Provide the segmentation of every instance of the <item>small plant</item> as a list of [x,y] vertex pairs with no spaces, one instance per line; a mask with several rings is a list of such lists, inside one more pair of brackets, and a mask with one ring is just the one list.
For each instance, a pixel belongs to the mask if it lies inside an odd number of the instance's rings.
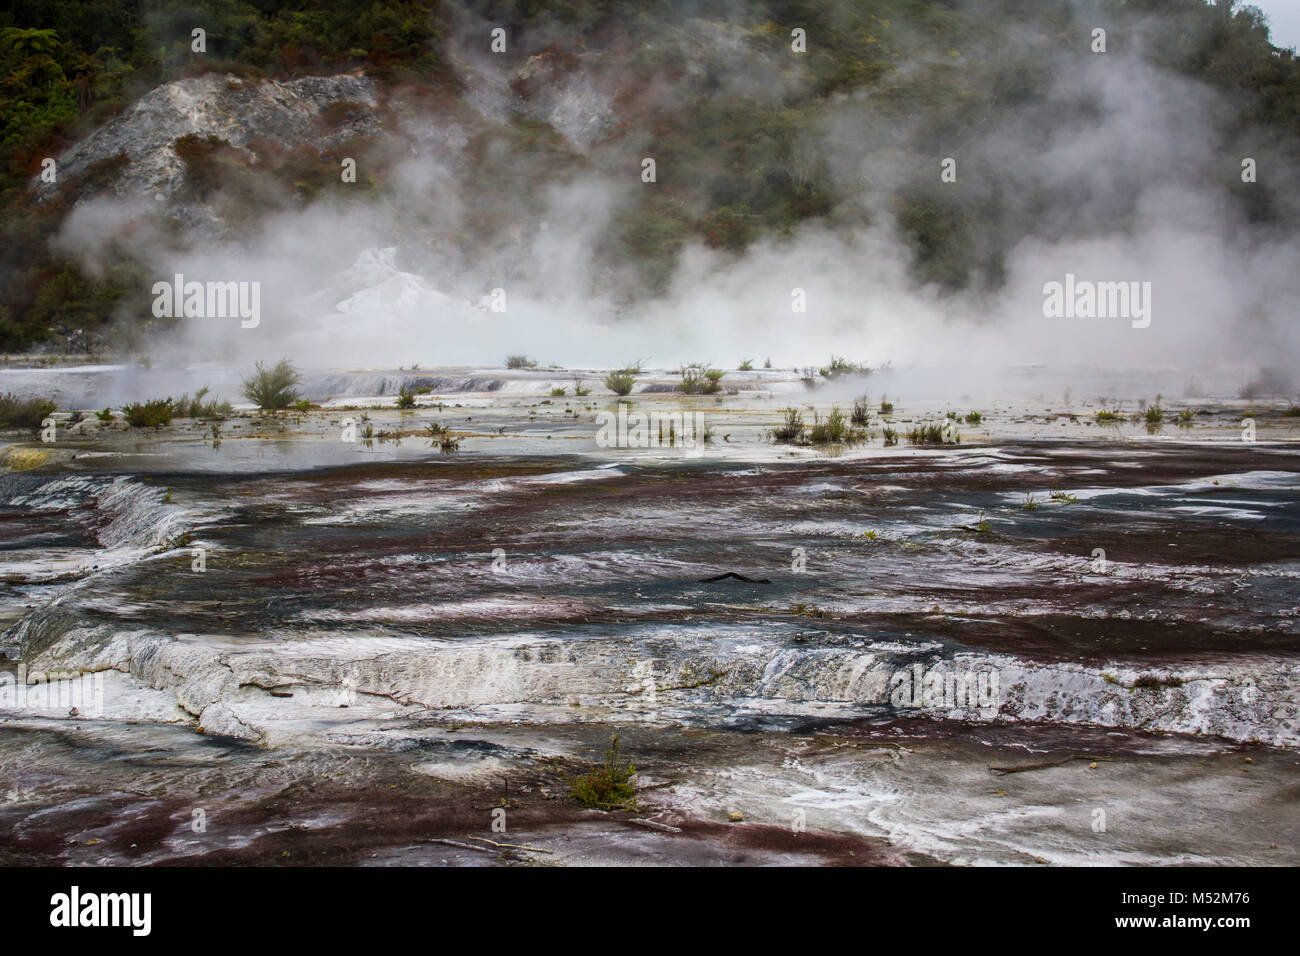
[[721,370],[710,368],[707,364],[699,363],[680,366],[679,373],[682,379],[678,389],[685,394],[714,394],[720,390],[722,377],[725,373]]
[[886,400],[886,399],[883,395],[880,405],[880,412],[881,416],[894,414],[894,404]]
[[885,447],[896,446],[898,439],[898,432],[894,429],[890,427],[884,427],[882,433]]
[[50,399],[35,398],[23,399],[11,393],[0,396],[0,428],[40,428],[43,420],[55,410],[55,402]]
[[778,443],[797,443],[802,439],[805,428],[805,424],[799,410],[794,408],[787,408],[784,412],[785,418],[783,424],[772,431],[773,440]]
[[1164,414],[1163,410],[1159,404],[1155,404],[1146,408],[1144,415],[1147,426],[1158,426],[1162,424],[1164,418]]
[[972,426],[981,424],[982,416],[980,412],[976,411],[970,411],[964,418],[965,423]]
[[564,397],[567,393],[567,387],[552,387],[550,393],[552,397]]
[[399,389],[396,405],[400,409],[407,409],[416,406],[416,394],[408,385],[404,384]]
[[819,371],[813,367],[805,367],[800,370],[800,380],[807,388],[811,389],[817,387]]
[[743,359],[738,366],[738,371],[751,371],[753,368],[753,359]]
[[585,381],[583,377],[575,375],[573,376],[574,384],[574,395],[580,397],[588,395],[590,393],[590,389],[585,387]]
[[851,362],[839,356],[832,355],[830,362],[827,366],[820,369],[819,373],[822,377],[830,379],[846,376],[863,376],[869,374],[871,370],[868,366]]
[[1104,409],[1097,412],[1095,418],[1098,424],[1103,425],[1117,425],[1123,421],[1123,416],[1121,412],[1116,409]]
[[1282,412],[1283,416],[1288,417],[1300,417],[1300,405],[1293,403],[1289,403],[1287,409]]
[[223,419],[231,414],[232,409],[228,402],[218,402],[214,400],[203,401],[209,391],[207,387],[202,387],[191,400],[188,395],[182,395],[180,399],[174,400],[172,404],[175,417],[182,418],[211,419]]
[[124,406],[122,410],[128,424],[134,427],[160,427],[171,423],[174,412],[173,402],[169,399],[155,399],[142,403],[132,403]]
[[272,368],[267,370],[261,361],[256,363],[256,370],[253,376],[244,380],[242,391],[246,398],[261,409],[268,410],[276,410],[287,409],[296,403],[300,397],[294,387],[301,381],[301,375],[287,359],[282,359]]
[[100,422],[107,423],[114,421],[114,415],[110,407],[107,407],[101,411],[96,412],[96,417]]
[[293,404],[293,408],[297,411],[301,413],[309,411],[313,405],[308,399],[301,399]]
[[1070,504],[1078,502],[1078,497],[1063,491],[1058,490],[1050,493],[1050,500],[1062,504]]
[[439,446],[442,453],[449,453],[458,451],[460,446],[460,439],[452,436],[449,432],[444,431],[439,440]]
[[855,400],[851,414],[851,421],[854,426],[868,426],[870,415],[869,401],[865,395]]
[[809,434],[809,441],[813,444],[840,444],[849,441],[852,437],[848,419],[838,407],[833,407],[827,418],[823,423],[817,416]]
[[954,433],[950,433],[948,427],[938,422],[923,424],[910,430],[907,436],[910,444],[919,445],[954,443],[959,440]]
[[1195,412],[1191,409],[1183,409],[1178,412],[1177,423],[1180,428],[1191,428],[1194,423]]
[[631,391],[634,384],[633,372],[626,370],[616,370],[607,374],[604,380],[604,386],[619,396],[627,396]]
[[1033,511],[1037,509],[1039,502],[1035,495],[1031,493],[1026,493],[1022,502],[1022,508],[1027,511]]
[[635,797],[636,789],[633,779],[636,771],[631,762],[622,760],[618,752],[619,735],[615,735],[611,740],[609,749],[605,752],[603,763],[584,774],[570,778],[570,791],[573,797],[584,806],[592,809],[615,810],[627,807]]
[[765,359],[764,368],[770,370],[772,367],[772,363],[770,357]]
[[507,369],[529,369],[537,367],[538,362],[523,354],[511,354],[506,357],[505,364]]

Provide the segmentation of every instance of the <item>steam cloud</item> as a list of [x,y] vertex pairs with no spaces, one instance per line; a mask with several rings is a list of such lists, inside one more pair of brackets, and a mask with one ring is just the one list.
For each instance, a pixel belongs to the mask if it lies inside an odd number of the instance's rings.
[[[308,366],[485,365],[515,351],[567,366],[616,366],[646,355],[658,366],[701,360],[729,367],[744,356],[788,366],[824,362],[832,352],[869,363],[994,369],[1032,363],[1117,368],[1294,365],[1300,356],[1300,240],[1283,226],[1247,221],[1231,190],[1265,188],[1291,223],[1300,215],[1297,162],[1282,142],[1257,130],[1236,136],[1235,107],[1207,85],[1158,69],[1143,58],[1143,35],[1101,56],[1087,51],[1092,16],[1076,18],[1079,54],[1049,67],[1049,94],[999,125],[924,132],[865,93],[842,95],[808,122],[791,151],[794,176],[824,163],[857,221],[810,220],[788,237],[762,239],[739,255],[688,241],[664,294],[628,303],[596,263],[606,225],[642,191],[662,187],[639,181],[640,157],[656,155],[648,129],[610,138],[601,132],[617,120],[616,94],[670,110],[681,91],[654,75],[629,94],[597,50],[536,105],[589,163],[582,169],[554,168],[549,187],[509,231],[510,244],[488,249],[458,243],[473,212],[462,186],[477,174],[463,152],[470,131],[451,118],[412,106],[399,111],[407,156],[393,164],[391,182],[364,203],[324,201],[266,215],[224,239],[178,243],[162,222],[166,204],[116,198],[85,200],[67,219],[57,243],[93,270],[106,247],[123,247],[159,279],[181,271],[188,277],[262,281],[263,320],[256,330],[220,319],[186,319],[176,335],[154,336],[155,362],[248,362],[285,355]],[[1001,275],[982,275],[963,293],[919,284],[909,267],[914,253],[899,233],[888,198],[899,185],[925,178],[972,201],[996,197],[1000,217],[978,224],[971,241],[1003,250]],[[1099,281],[1150,281],[1153,291],[1152,324],[1144,330],[1117,319],[1050,319],[1043,316],[1043,285],[1068,273]],[[691,54],[704,49],[725,90],[771,101],[807,81],[798,67],[751,55],[716,24],[677,23]],[[490,23],[465,12],[447,41],[467,85],[465,97],[486,124],[507,120],[522,56],[496,60],[485,51]],[[1014,35],[965,57],[1021,56],[1041,66],[1042,54]],[[572,40],[548,29],[512,42],[525,51]],[[506,312],[486,311],[480,300],[497,287],[507,290]],[[1257,160],[1260,183],[1241,185],[1241,160]],[[935,153],[919,162],[898,143],[931,143]],[[940,160],[957,160],[957,183],[940,184]],[[790,311],[794,288],[806,290],[807,313]],[[148,314],[144,289],[124,321]],[[672,165],[659,164],[660,183],[674,176]],[[1025,235],[1021,223],[1032,214],[1036,227]]]

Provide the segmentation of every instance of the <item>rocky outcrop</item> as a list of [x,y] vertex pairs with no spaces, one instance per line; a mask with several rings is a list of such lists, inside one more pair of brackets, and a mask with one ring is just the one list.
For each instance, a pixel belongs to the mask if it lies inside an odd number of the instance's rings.
[[[308,143],[321,148],[379,131],[377,85],[371,78],[356,74],[304,78],[283,83],[271,79],[248,83],[233,75],[213,74],[166,83],[147,94],[120,116],[107,123],[57,158],[60,183],[85,175],[95,164],[126,157],[106,187],[117,195],[167,200],[183,180],[184,164],[173,148],[176,140],[189,134],[216,137],[242,150],[256,137],[289,146]],[[349,101],[365,107],[346,112],[323,129],[318,120],[329,105]],[[51,197],[57,185],[34,182],[39,198]]]

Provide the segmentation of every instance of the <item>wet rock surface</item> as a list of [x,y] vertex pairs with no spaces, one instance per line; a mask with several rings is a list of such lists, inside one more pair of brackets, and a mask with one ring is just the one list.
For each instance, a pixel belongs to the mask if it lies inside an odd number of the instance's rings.
[[[111,429],[78,438],[43,465],[0,477],[0,537],[10,679],[63,672],[106,676],[100,710],[0,705],[0,759],[11,782],[0,818],[0,853],[13,862],[664,863],[1291,863],[1300,666],[1295,633],[1300,457],[1286,444],[1000,440],[928,450],[863,448],[837,455],[775,455],[759,440],[765,417],[738,399],[713,414],[738,445],[697,456],[596,449],[590,412],[569,413],[503,392],[454,393],[408,415],[375,409],[374,424],[398,437],[339,448],[335,410],[224,423],[225,440],[201,442],[185,422],[151,435]],[[638,813],[586,811],[568,796],[568,778],[593,764],[615,733],[638,768]],[[431,414],[465,436],[462,452],[442,455],[418,434]],[[506,809],[508,838],[489,827],[493,806]],[[190,828],[196,806],[208,814],[210,838]]]

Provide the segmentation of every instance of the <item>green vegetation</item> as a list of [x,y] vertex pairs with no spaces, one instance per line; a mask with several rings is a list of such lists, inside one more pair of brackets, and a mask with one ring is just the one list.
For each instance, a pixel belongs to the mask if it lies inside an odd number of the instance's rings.
[[1097,412],[1095,418],[1097,423],[1101,425],[1117,425],[1123,421],[1123,415],[1118,409],[1104,409]]
[[203,401],[209,390],[203,386],[192,399],[187,395],[182,395],[179,399],[172,401],[173,413],[179,418],[214,419],[224,419],[232,413],[232,408],[228,402],[218,402],[214,400]]
[[402,409],[407,409],[415,407],[417,403],[416,394],[409,386],[404,383],[399,389],[396,404],[397,408]]
[[96,418],[103,423],[108,423],[114,421],[114,415],[110,407],[106,407],[101,411],[96,412]]
[[694,363],[680,367],[679,372],[681,379],[679,390],[685,394],[714,394],[721,390],[721,380],[725,374],[723,370],[710,368],[706,363]]
[[819,413],[814,412],[814,422],[810,427],[806,424],[800,411],[794,408],[784,409],[784,421],[769,433],[774,443],[797,444],[817,446],[840,444],[853,444],[863,441],[868,437],[865,429],[855,426],[839,407],[833,407],[826,418],[822,419]]
[[832,355],[830,363],[826,366],[819,369],[819,373],[822,377],[832,379],[847,376],[864,376],[870,373],[870,367],[863,364],[853,363],[839,356]]
[[833,408],[824,422],[815,412],[815,421],[809,432],[809,443],[815,445],[852,443],[864,439],[865,433],[860,429],[852,428],[848,418],[837,406]]
[[605,376],[604,383],[605,387],[620,396],[627,396],[631,391],[634,384],[634,377],[630,371],[621,370],[619,371],[612,371]]
[[0,428],[39,428],[43,420],[55,410],[55,403],[52,399],[37,398],[22,399],[11,393],[0,395]]
[[753,359],[743,359],[738,366],[738,371],[751,371],[753,368]]
[[954,444],[960,442],[960,438],[943,424],[937,423],[924,423],[909,430],[907,436],[909,443],[916,445],[943,444]]
[[168,398],[152,399],[142,403],[133,403],[123,406],[122,410],[127,423],[134,427],[158,427],[169,425],[173,419],[174,409],[172,400]]
[[522,354],[511,354],[506,357],[505,363],[506,369],[531,369],[537,367],[538,362]]
[[980,412],[976,411],[970,411],[964,418],[965,423],[972,426],[981,424],[982,416]]
[[281,359],[272,369],[266,369],[261,361],[257,362],[255,373],[243,382],[242,393],[248,400],[264,410],[277,410],[286,409],[294,405],[300,398],[294,386],[301,382],[301,375],[287,359]]
[[1155,404],[1146,408],[1144,415],[1146,425],[1148,432],[1153,432],[1159,430],[1163,424],[1164,416],[1163,410],[1159,404]]
[[552,397],[564,397],[567,393],[567,387],[553,387],[550,392]]
[[618,750],[619,735],[615,735],[611,740],[609,749],[605,752],[603,762],[584,774],[570,778],[570,791],[572,796],[585,807],[593,809],[614,810],[629,808],[637,794],[633,778],[636,772],[631,762],[621,759]]
[[802,415],[798,409],[788,407],[784,412],[784,423],[772,431],[773,442],[795,444],[800,442],[803,437],[805,426]]
[[894,411],[894,405],[882,396],[882,400],[879,409],[881,415],[891,415]]
[[883,427],[882,434],[885,447],[896,446],[898,439],[898,433],[896,429],[889,427]]
[[855,399],[851,414],[851,423],[856,426],[860,426],[864,427],[868,425],[870,416],[869,402],[866,396],[862,396],[861,398]]

